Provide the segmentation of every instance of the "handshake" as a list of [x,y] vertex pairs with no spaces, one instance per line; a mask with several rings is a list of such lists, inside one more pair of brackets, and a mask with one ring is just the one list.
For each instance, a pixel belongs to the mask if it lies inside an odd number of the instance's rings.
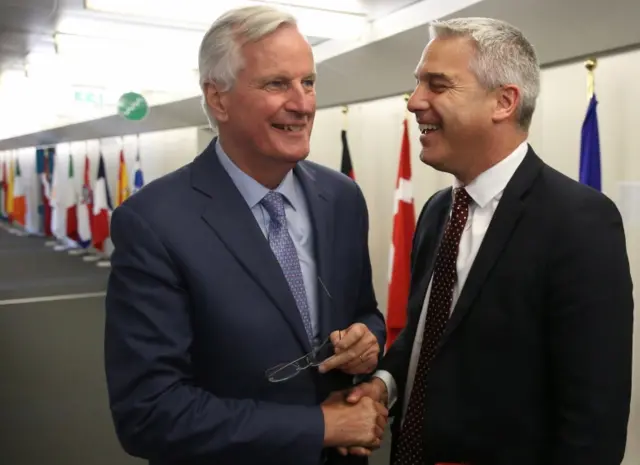
[[324,415],[325,429],[324,447],[336,447],[342,455],[350,454],[364,456],[369,456],[373,450],[379,448],[388,418],[388,411],[386,405],[388,401],[388,395],[385,384],[379,378],[373,378],[372,382],[364,383],[346,391],[334,392],[321,406]]

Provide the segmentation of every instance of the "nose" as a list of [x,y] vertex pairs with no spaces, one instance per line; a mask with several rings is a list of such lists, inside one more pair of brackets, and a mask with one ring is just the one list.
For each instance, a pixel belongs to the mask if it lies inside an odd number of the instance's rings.
[[430,108],[428,92],[422,89],[418,86],[413,92],[410,96],[407,102],[407,108],[409,112],[414,113],[426,111]]
[[311,115],[315,111],[316,103],[315,90],[308,87],[301,83],[297,83],[292,85],[289,91],[289,97],[285,106],[285,110],[302,115]]

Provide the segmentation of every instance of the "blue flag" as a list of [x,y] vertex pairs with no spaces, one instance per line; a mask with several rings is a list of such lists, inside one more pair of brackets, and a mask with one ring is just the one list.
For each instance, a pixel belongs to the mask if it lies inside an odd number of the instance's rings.
[[596,107],[598,102],[594,93],[590,101],[582,128],[581,141],[579,181],[599,191],[601,190],[601,173],[599,133]]
[[144,183],[144,179],[141,167],[140,157],[138,155],[135,162],[134,171],[134,184],[132,193],[136,193],[138,191],[143,187]]

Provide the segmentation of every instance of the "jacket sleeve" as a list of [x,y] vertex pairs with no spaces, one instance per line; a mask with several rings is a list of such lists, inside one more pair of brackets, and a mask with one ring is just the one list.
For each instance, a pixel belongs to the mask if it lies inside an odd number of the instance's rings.
[[194,381],[189,349],[192,341],[190,296],[176,264],[152,227],[127,203],[114,210],[111,225],[112,240],[115,247],[111,260],[112,266],[106,297],[105,365],[110,405],[117,435],[123,447],[129,454],[150,460],[175,461],[202,459],[214,463],[260,463],[277,457],[280,462],[316,465],[321,453],[324,434],[324,421],[320,407],[282,405],[247,399],[233,399],[221,398],[199,387]]
[[555,430],[553,434],[555,442],[551,464],[619,465],[624,456],[631,395],[633,311],[632,284],[621,217],[614,204],[603,196],[590,197],[574,203],[566,216],[561,220],[562,226],[554,241],[552,260],[549,267],[549,358],[551,365],[551,386],[555,403]]

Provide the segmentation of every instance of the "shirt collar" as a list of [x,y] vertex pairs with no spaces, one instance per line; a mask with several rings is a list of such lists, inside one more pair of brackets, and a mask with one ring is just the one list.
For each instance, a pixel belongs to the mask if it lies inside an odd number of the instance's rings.
[[[525,141],[518,146],[511,154],[487,170],[482,173],[464,188],[477,205],[483,208],[504,190],[515,172],[527,153],[529,144]],[[456,179],[454,181],[454,188],[463,187],[462,183]]]
[[[250,208],[254,208],[265,196],[270,190],[258,182],[239,168],[229,157],[223,149],[218,138],[215,145],[217,155],[220,162],[225,170],[229,175]],[[281,184],[273,191],[281,193],[293,208],[297,210],[299,198],[295,183],[293,169],[287,173]]]

